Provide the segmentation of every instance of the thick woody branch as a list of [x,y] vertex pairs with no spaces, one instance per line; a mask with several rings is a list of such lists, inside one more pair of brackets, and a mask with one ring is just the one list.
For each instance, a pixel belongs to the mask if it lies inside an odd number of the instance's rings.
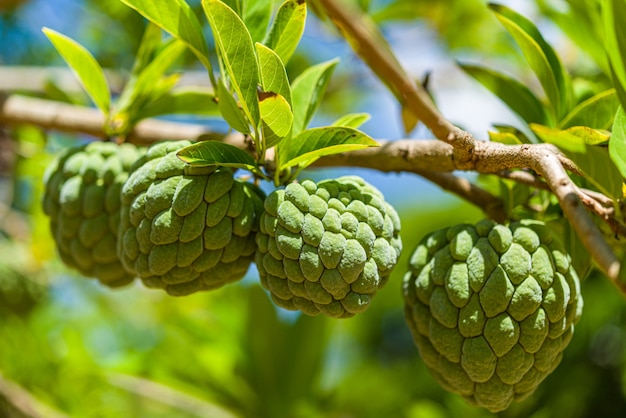
[[477,141],[468,133],[455,126],[440,113],[424,89],[418,84],[413,82],[395,58],[389,46],[376,28],[372,26],[366,15],[344,3],[331,0],[317,0],[326,14],[343,34],[355,51],[390,89],[397,96],[401,92],[400,102],[425,124],[437,138],[453,146],[453,160],[457,169],[466,170],[475,170],[482,173],[491,173],[518,168],[531,168],[545,179],[551,190],[557,197],[566,216],[576,231],[579,237],[602,271],[626,294],[626,284],[620,284],[618,277],[620,265],[619,261],[580,200],[575,185],[566,173],[565,168],[575,173],[579,170],[553,147],[542,145],[505,146],[500,144]]

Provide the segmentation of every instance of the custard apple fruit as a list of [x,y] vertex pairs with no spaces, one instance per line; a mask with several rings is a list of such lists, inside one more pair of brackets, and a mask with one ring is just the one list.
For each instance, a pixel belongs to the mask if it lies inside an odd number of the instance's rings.
[[113,287],[125,285],[132,281],[135,276],[124,268],[117,256],[117,242],[120,214],[120,191],[130,168],[145,150],[130,144],[118,145],[114,143],[97,141],[85,145],[64,149],[47,168],[44,178],[45,188],[43,199],[43,210],[50,218],[51,232],[58,248],[58,253],[65,264],[77,270],[84,276],[97,278],[101,283]]
[[167,141],[151,146],[143,159],[137,162],[122,190],[122,204],[118,253],[127,269],[137,274],[147,287],[163,289],[172,295],[185,295],[202,290],[213,289],[243,278],[253,260],[256,247],[254,237],[257,230],[264,194],[253,184],[233,178],[232,169],[212,166],[200,167],[187,165],[175,155],[178,150],[191,143],[187,141]]
[[286,188],[273,191],[266,199],[256,240],[258,248],[255,259],[259,272],[262,285],[269,291],[274,302],[281,307],[291,310],[300,310],[309,315],[316,315],[321,312],[331,317],[344,318],[352,316],[367,309],[373,296],[386,282],[399,257],[402,246],[399,235],[400,221],[396,211],[386,202],[380,191],[357,176],[346,176],[316,183],[310,180],[288,184]]
[[437,231],[425,236],[410,259],[410,268],[403,281],[406,320],[424,362],[432,374],[444,388],[461,395],[471,403],[495,412],[506,409],[512,401],[523,399],[532,393],[544,378],[554,370],[561,361],[563,351],[571,340],[575,325],[581,316],[583,303],[578,276],[562,247],[542,222],[528,220],[512,222],[508,227],[486,220],[474,225],[463,224]]

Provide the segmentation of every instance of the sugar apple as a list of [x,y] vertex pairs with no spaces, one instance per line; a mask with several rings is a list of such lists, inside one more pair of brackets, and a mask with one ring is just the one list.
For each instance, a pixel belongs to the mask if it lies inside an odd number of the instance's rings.
[[109,142],[96,141],[84,145],[64,149],[47,168],[44,178],[45,186],[43,197],[43,209],[50,219],[50,228],[60,256],[65,264],[77,270],[84,276],[97,278],[101,283],[113,287],[125,285],[134,280],[134,275],[126,271],[117,256],[117,238],[119,224],[120,192],[131,166],[146,150],[130,144],[119,145]]
[[316,315],[321,312],[331,317],[344,318],[352,316],[367,309],[373,296],[386,282],[399,257],[402,246],[399,235],[400,221],[395,209],[386,202],[380,191],[357,176],[346,176],[317,183],[310,180],[288,184],[286,188],[273,191],[264,202],[265,210],[261,216],[260,231],[256,234],[257,250],[255,259],[259,272],[262,285],[269,291],[274,302],[281,307],[291,310],[300,310],[309,315]]
[[122,203],[118,253],[127,269],[137,274],[147,287],[163,289],[172,295],[186,295],[197,291],[213,289],[242,278],[253,260],[256,247],[254,237],[258,224],[264,196],[260,190],[252,184],[235,178],[230,168],[212,166],[198,167],[187,165],[176,156],[176,151],[191,143],[187,141],[167,141],[151,146],[143,159],[136,163],[122,189]]
[[563,351],[571,340],[575,325],[581,316],[583,303],[578,276],[562,247],[542,222],[528,220],[517,221],[505,226],[486,220],[474,225],[464,224],[436,231],[423,238],[410,259],[410,268],[402,280],[406,320],[425,365],[444,388],[461,395],[472,404],[484,407],[494,412],[506,409],[512,401],[522,399],[531,394],[544,378],[554,370],[561,361]]

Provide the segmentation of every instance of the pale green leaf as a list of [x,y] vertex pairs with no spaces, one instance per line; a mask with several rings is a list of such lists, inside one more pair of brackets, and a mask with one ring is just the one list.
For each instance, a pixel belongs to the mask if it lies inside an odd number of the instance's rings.
[[551,46],[546,42],[537,28],[532,22],[506,6],[490,4],[490,8],[495,12],[496,16],[516,41],[540,82],[557,117],[561,116],[569,110],[569,102],[571,98],[571,82],[568,74]]
[[586,126],[597,129],[609,129],[613,123],[614,116],[619,106],[619,101],[617,97],[615,89],[611,89],[598,94],[584,101],[575,107],[560,123],[561,128],[568,128],[574,126]]
[[153,59],[155,54],[162,45],[162,29],[157,25],[151,22],[149,22],[146,26],[136,55],[131,73],[131,78],[138,76]]
[[247,1],[243,3],[243,9],[242,18],[251,35],[253,41],[258,42],[262,41],[266,34],[274,7],[274,0],[256,0],[252,1]]
[[584,141],[590,138],[579,136],[580,132],[576,130],[567,130],[563,131],[539,125],[530,125],[533,132],[545,142],[556,145],[561,151],[577,165],[584,174],[584,177],[604,194],[615,199],[621,197],[622,191],[622,177],[618,169],[611,159],[608,150],[604,147],[589,144]]
[[259,104],[260,108],[265,145],[268,148],[276,145],[291,132],[293,117],[290,106],[284,97],[277,94],[265,94]]
[[350,113],[352,114],[347,114],[339,118],[332,123],[331,126],[338,126],[349,127],[357,129],[358,128],[370,119],[370,115],[367,113]]
[[88,50],[72,39],[60,33],[48,28],[43,28],[43,32],[48,38],[79,80],[87,93],[96,106],[102,111],[104,115],[108,115],[110,111],[110,106],[111,100],[109,88],[103,70]]
[[288,141],[280,144],[280,150],[281,168],[293,167],[297,166],[304,167],[309,165],[322,156],[330,155],[370,147],[380,146],[376,141],[364,133],[355,129],[347,127],[322,127],[305,130]]
[[261,85],[264,92],[271,92],[279,94],[286,100],[290,107],[292,102],[291,93],[291,89],[285,68],[279,56],[272,50],[261,44],[258,43],[255,45],[258,58],[261,81]]
[[252,40],[248,31],[242,20],[233,10],[223,3],[217,0],[203,0],[202,4],[206,15],[210,24],[220,58],[230,78],[230,82],[238,97],[245,115],[254,126],[258,126],[260,120],[257,93],[257,89],[259,82],[258,65]]
[[187,87],[174,90],[165,94],[142,108],[136,118],[141,119],[163,115],[174,114],[193,115],[214,116],[220,114],[216,99],[211,89],[196,87]]
[[510,145],[516,145],[523,144],[519,137],[514,134],[510,132],[497,132],[489,131],[488,134],[491,142],[495,142]]
[[304,30],[307,12],[306,2],[302,0],[286,0],[280,7],[275,17],[271,27],[263,43],[277,53],[280,57],[283,63],[287,63],[295,51]]
[[619,107],[617,112],[615,118],[609,143],[609,152],[612,160],[619,170],[623,178],[626,178],[626,113],[622,107]]
[[202,141],[183,148],[177,152],[177,156],[186,163],[195,166],[205,166],[216,165],[237,168],[241,168],[252,171],[256,171],[256,164],[252,156],[243,150],[232,145],[218,141]]
[[296,78],[292,84],[292,106],[294,115],[293,132],[295,135],[303,131],[307,127],[320,104],[323,95],[327,87],[338,60],[334,59],[310,67],[304,71]]
[[459,64],[462,69],[494,94],[527,123],[538,123],[546,125],[551,125],[549,118],[544,105],[532,92],[528,87],[518,81],[498,72],[478,66]]
[[234,98],[224,84],[222,79],[218,79],[218,107],[221,114],[224,119],[233,129],[246,134],[250,133],[250,129],[249,124],[241,109]]
[[173,36],[185,42],[209,72],[212,76],[212,68],[209,57],[206,41],[203,34],[201,25],[191,7],[183,0],[154,1],[150,0],[120,0],[137,11],[143,16],[160,27]]

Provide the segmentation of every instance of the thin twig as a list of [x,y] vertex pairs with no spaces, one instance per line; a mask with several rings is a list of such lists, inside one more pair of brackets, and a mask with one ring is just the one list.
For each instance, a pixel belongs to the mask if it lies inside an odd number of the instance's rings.
[[69,418],[69,416],[57,411],[42,403],[26,390],[17,384],[4,378],[0,372],[0,403],[4,400],[17,415],[24,418]]

